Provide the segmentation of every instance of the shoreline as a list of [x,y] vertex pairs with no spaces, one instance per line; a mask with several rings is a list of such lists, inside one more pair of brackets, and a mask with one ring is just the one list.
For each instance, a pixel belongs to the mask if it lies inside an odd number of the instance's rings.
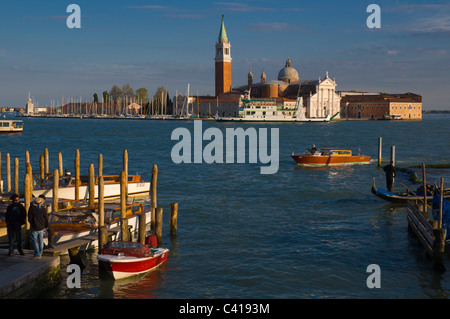
[[[85,119],[94,119],[117,120],[158,120],[165,121],[163,120],[173,121],[177,120],[188,121],[195,120],[212,121],[216,121],[215,118],[207,117],[184,117],[162,116],[155,117],[125,116],[91,116],[93,115],[85,116],[81,115],[73,116],[49,115],[45,114],[38,115],[16,115],[16,117],[29,118],[47,118],[70,119],[80,120]],[[330,122],[353,121],[392,121],[399,122],[406,121],[412,121],[416,122],[421,121],[424,119],[384,119],[344,118],[338,118],[330,121]],[[284,121],[287,123],[295,123],[295,121]],[[242,123],[249,123],[253,121],[242,121]],[[257,123],[264,122],[269,123],[272,121],[261,121]]]

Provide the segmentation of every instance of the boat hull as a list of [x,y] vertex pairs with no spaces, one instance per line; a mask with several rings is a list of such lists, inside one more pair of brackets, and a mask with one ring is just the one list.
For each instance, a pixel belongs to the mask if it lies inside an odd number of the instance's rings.
[[[137,183],[128,183],[128,196],[143,196],[148,195],[150,188],[150,182],[139,182]],[[120,197],[120,184],[104,184],[104,198],[115,198]],[[58,197],[66,199],[75,199],[75,186],[60,186],[58,190]],[[53,188],[46,188],[44,189],[33,189],[33,197],[38,197],[39,195],[43,195],[47,198],[53,197]],[[86,185],[80,185],[79,188],[79,198],[89,198],[89,187]],[[98,198],[98,187],[95,187],[95,198]]]
[[103,266],[107,272],[111,274],[116,280],[122,279],[141,274],[148,272],[155,268],[167,260],[169,250],[164,248],[159,248],[155,251],[153,256],[145,257],[133,257],[113,255],[100,254],[96,257]]
[[291,156],[295,162],[299,165],[304,166],[328,166],[343,165],[366,164],[370,164],[370,156],[356,155],[358,156],[329,156],[315,155],[303,154],[299,155],[293,154]]
[[[98,235],[98,227],[92,227],[88,229],[78,226],[78,232],[76,226],[64,225],[57,226],[53,227],[54,224],[51,224],[54,231],[58,233],[54,238],[53,241],[54,244],[59,244],[64,243],[68,241],[83,238],[92,235]],[[114,231],[114,233],[111,237],[112,240],[117,240],[122,237],[122,234],[120,226],[120,221],[115,221],[106,225],[108,231]],[[131,231],[132,236],[136,236],[139,228],[139,219],[138,215],[134,215],[127,219],[128,226],[131,227],[130,233]],[[97,237],[91,241],[86,245],[80,246],[80,250],[86,250],[94,248],[100,248]],[[151,219],[151,211],[147,210],[145,213],[147,224]],[[48,237],[44,235],[44,244],[48,246]]]
[[23,121],[9,120],[0,120],[0,133],[19,133],[23,131]]
[[230,118],[222,117],[220,118],[216,117],[215,121],[222,122],[330,122],[331,118],[330,117],[324,118],[302,118],[304,119],[298,118],[260,118],[242,117],[244,118],[236,117],[232,118],[231,116]]

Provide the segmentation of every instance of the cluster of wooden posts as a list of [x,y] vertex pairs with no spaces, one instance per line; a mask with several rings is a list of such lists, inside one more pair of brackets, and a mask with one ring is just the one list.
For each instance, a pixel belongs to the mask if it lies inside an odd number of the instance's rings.
[[408,230],[416,236],[423,246],[428,255],[432,258],[433,264],[433,269],[440,271],[445,271],[444,258],[446,233],[446,229],[442,227],[443,192],[444,186],[444,179],[441,177],[440,186],[440,203],[438,220],[430,220],[428,217],[428,211],[429,205],[427,204],[426,183],[425,165],[422,163],[424,195],[424,200],[420,199],[413,201],[408,201],[407,222],[408,220]]
[[[422,164],[424,199],[419,198],[413,201],[408,201],[407,217],[408,225],[408,230],[413,233],[417,237],[424,247],[427,253],[433,259],[433,268],[438,271],[445,271],[444,258],[446,234],[446,229],[442,227],[443,190],[440,195],[440,201],[439,216],[438,220],[430,220],[428,217],[428,208],[426,190],[426,177],[425,164]],[[378,167],[381,167],[382,155],[382,137],[379,137],[378,144]],[[395,164],[395,146],[391,146],[390,161]],[[440,185],[440,189],[444,190],[444,185],[443,178],[441,178]]]
[[[53,177],[53,188],[52,211],[58,211],[58,193],[60,176],[63,176],[63,165],[62,154],[58,152],[58,169],[54,169],[53,174],[49,174],[49,156],[48,149],[44,149],[44,154],[40,155],[40,175],[39,182],[42,183],[49,178]],[[150,225],[152,233],[156,235],[159,247],[161,245],[163,216],[163,208],[157,207],[157,179],[158,169],[155,163],[152,170],[151,185],[149,190],[151,201],[151,216]],[[123,169],[120,174],[120,180],[121,228],[122,240],[127,241],[132,240],[129,236],[128,225],[126,215],[126,210],[128,183],[128,154],[126,149],[123,153]],[[99,223],[98,231],[99,237],[99,247],[103,247],[106,243],[108,239],[105,223],[104,202],[103,157],[101,153],[98,156],[98,201]],[[27,150],[25,156],[26,170],[24,181],[24,191],[23,195],[27,213],[33,197],[33,176],[29,153]],[[81,182],[80,175],[80,153],[78,149],[75,152],[74,169],[75,167],[75,201],[80,199],[79,187]],[[93,206],[95,201],[95,180],[94,163],[89,163],[89,204]],[[177,230],[178,203],[171,203],[170,224],[170,235],[175,237]],[[144,244],[147,224],[145,213],[142,211],[139,217],[138,241]],[[10,155],[8,152],[6,159],[6,195],[11,195],[11,182]],[[14,193],[19,194],[19,159],[15,157],[14,166]],[[27,218],[26,225],[28,243],[30,226]],[[53,232],[49,226],[49,243],[52,243],[52,238]],[[0,154],[0,180],[1,178],[1,152]]]
[[[382,137],[379,137],[378,142],[378,167],[381,167],[382,163]],[[394,163],[395,165],[395,145],[394,145],[390,147],[391,152],[390,157],[390,161]]]

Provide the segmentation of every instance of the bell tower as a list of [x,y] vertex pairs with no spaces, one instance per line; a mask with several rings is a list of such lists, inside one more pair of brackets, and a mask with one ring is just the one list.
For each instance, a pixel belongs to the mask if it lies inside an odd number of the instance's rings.
[[222,14],[222,22],[218,39],[218,41],[215,46],[216,50],[215,61],[215,95],[217,96],[225,92],[231,91],[231,60],[230,48],[231,46],[228,40],[224,24],[224,17]]

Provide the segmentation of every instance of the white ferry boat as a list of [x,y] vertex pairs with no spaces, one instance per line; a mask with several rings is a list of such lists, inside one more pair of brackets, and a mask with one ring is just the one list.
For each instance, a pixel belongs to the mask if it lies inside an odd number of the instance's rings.
[[0,120],[0,133],[23,132],[23,121],[19,120]]
[[329,122],[340,113],[338,112],[332,116],[328,115],[325,117],[306,117],[304,112],[301,108],[302,102],[302,98],[299,98],[296,103],[296,106],[290,108],[281,103],[277,103],[276,99],[244,99],[240,101],[239,113],[239,117],[220,117],[216,113],[215,121],[256,122]]

